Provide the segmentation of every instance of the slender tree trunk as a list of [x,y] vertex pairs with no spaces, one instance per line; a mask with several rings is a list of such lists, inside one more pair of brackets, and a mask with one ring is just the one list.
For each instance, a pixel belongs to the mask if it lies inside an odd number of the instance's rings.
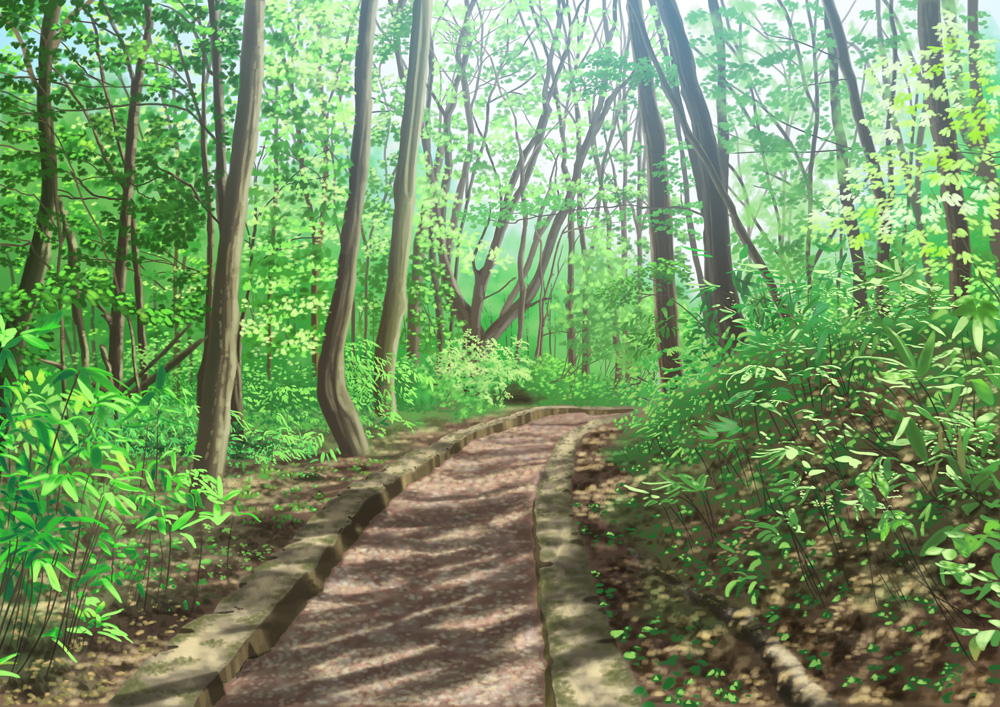
[[[421,325],[420,320],[420,295],[408,299],[407,311],[408,315],[408,352],[414,364],[419,363]],[[420,236],[418,231],[418,237],[414,238],[412,254],[413,283],[417,289],[422,285],[424,278],[420,270],[421,265]]]
[[[217,44],[220,16],[216,0],[207,0],[210,26],[213,30],[210,40],[211,48],[213,103],[213,121],[215,133],[215,190],[216,216],[220,221],[220,243],[225,190],[227,179],[225,158],[226,152],[225,136],[226,136],[224,107],[223,103],[224,91],[222,79],[221,56]],[[209,227],[206,254],[207,267],[206,282],[206,313],[205,336],[210,340],[212,336],[210,329],[213,305],[215,269],[214,262],[216,248],[213,237],[213,231]],[[197,379],[196,399],[199,406],[203,404],[202,391],[206,388],[203,384],[208,346],[206,346],[198,372]]]
[[575,250],[575,238],[574,231],[575,221],[573,211],[568,218],[568,226],[567,230],[568,244],[567,269],[567,298],[566,302],[567,330],[566,334],[567,352],[567,363],[571,366],[575,366],[577,362],[576,351],[576,332],[573,319],[573,299],[575,283],[575,272],[572,260]]
[[[876,157],[877,153],[870,130],[866,120],[860,92],[848,49],[848,44],[839,13],[833,0],[823,0],[828,30],[834,36],[836,60],[848,90],[852,114],[856,124],[858,140],[864,149],[868,163],[876,176],[871,179],[873,193],[877,202],[878,213],[876,239],[876,263],[887,263],[891,256],[891,232],[887,231],[886,217],[889,203]],[[883,301],[885,289],[884,285],[878,285],[875,290],[876,305],[881,312],[885,313]]]
[[435,261],[431,270],[431,278],[434,291],[434,296],[436,327],[437,350],[440,352],[444,350],[444,310],[440,278],[438,274],[438,265]]
[[144,291],[141,273],[141,263],[137,240],[134,236],[136,232],[134,216],[131,225],[131,231],[133,235],[131,239],[131,246],[133,262],[133,275],[134,299],[137,312],[136,324],[137,344],[141,356],[145,353],[148,345],[146,326],[138,313],[144,309]]
[[[80,366],[85,368],[91,366],[90,355],[90,349],[82,309],[77,302],[80,296],[80,289],[76,286],[74,302],[71,306],[71,314],[76,332],[79,349]],[[79,244],[75,233],[65,222],[65,213],[60,198],[57,205],[57,211],[60,217],[60,227],[65,229],[68,257],[68,264],[72,270],[79,272]]]
[[[581,312],[583,318],[582,335],[582,355],[581,372],[585,375],[590,375],[591,357],[591,347],[590,330],[588,322],[588,317],[589,311],[586,306],[581,306]],[[580,255],[584,256],[587,249],[585,229],[580,228],[579,235]],[[586,300],[581,292],[580,298],[581,305],[585,304]]]
[[245,4],[240,63],[240,83],[233,134],[229,180],[220,223],[219,250],[209,334],[205,343],[203,401],[199,414],[195,454],[200,460],[198,467],[220,481],[224,470],[231,427],[231,404],[238,362],[239,306],[239,284],[243,237],[246,221],[248,195],[258,138],[262,95],[264,39],[264,0],[246,0]]
[[517,286],[519,302],[517,325],[517,339],[519,342],[524,341],[524,325],[526,309],[526,304],[525,265],[524,261],[527,237],[528,221],[527,217],[522,218],[522,228],[517,259]]
[[[141,57],[136,60],[129,95],[129,107],[127,116],[123,166],[124,180],[120,205],[116,256],[113,272],[116,301],[112,304],[108,347],[112,376],[120,387],[124,379],[124,337],[125,317],[117,301],[124,298],[126,291],[126,260],[129,249],[129,241],[135,238],[132,202],[135,192],[135,174],[141,104],[141,93],[143,88],[145,60]],[[144,40],[147,49],[151,42],[152,24],[151,3],[144,4]]]
[[395,368],[401,330],[407,304],[406,279],[411,243],[411,231],[414,213],[417,152],[423,117],[430,42],[432,0],[414,0],[406,90],[401,129],[399,155],[393,189],[394,205],[386,289],[376,340],[376,355],[385,373],[378,385],[380,413],[396,412]]
[[355,58],[355,120],[352,139],[348,198],[341,230],[336,282],[326,323],[317,372],[317,395],[322,412],[342,456],[369,456],[369,446],[359,415],[346,387],[345,346],[348,326],[353,327],[359,244],[362,234],[362,219],[370,161],[370,140],[372,116],[371,95],[373,67],[373,47],[378,0],[361,0],[358,39]]
[[[951,106],[944,93],[944,79],[941,44],[936,27],[941,21],[941,0],[918,0],[918,36],[921,52],[932,52],[922,57],[922,72],[928,80],[929,86],[926,99],[931,114],[930,123],[932,140],[936,148],[945,151],[948,159],[956,161],[963,158],[958,151],[954,129],[947,117]],[[941,181],[940,187],[946,226],[949,251],[949,289],[953,302],[968,291],[971,274],[971,252],[967,218],[960,210],[965,202],[962,188],[955,183],[959,176],[954,167],[946,168],[939,163],[937,171],[952,178]]]
[[[968,0],[968,30],[970,45],[970,59],[969,63],[970,85],[974,100],[982,105],[986,101],[979,78],[979,69],[975,58],[980,49],[980,40],[978,16],[979,12],[979,0]],[[976,171],[977,177],[987,184],[992,184],[994,189],[1000,191],[1000,184],[996,167],[990,159],[984,159],[983,155],[988,154],[989,138],[985,132],[977,138],[967,138],[981,153]],[[1000,278],[1000,204],[994,204],[995,210],[990,218],[990,227],[992,234],[989,239],[991,251],[996,260],[996,272]]]
[[[638,100],[647,155],[648,170],[647,174],[650,224],[650,247],[651,263],[671,269],[674,265],[673,241],[668,180],[664,173],[666,166],[666,136],[656,101],[653,84],[647,83],[638,86]],[[680,375],[680,362],[676,352],[679,345],[678,330],[678,310],[674,276],[672,270],[667,274],[655,274],[653,279],[654,291],[654,319],[657,338],[657,347],[660,352],[659,369],[661,385],[668,377]],[[635,23],[642,17],[637,0],[628,0],[630,9],[632,48],[636,62],[647,57],[647,48],[640,40]]]
[[[683,100],[691,117],[692,132],[700,148],[692,151],[692,166],[695,182],[704,183],[702,215],[705,224],[706,280],[717,286],[710,296],[714,315],[718,318],[719,339],[734,338],[745,331],[736,311],[739,302],[732,276],[733,267],[731,253],[729,216],[725,199],[727,195],[721,180],[722,172],[728,172],[728,164],[718,164],[719,149],[709,110],[697,78],[695,61],[676,0],[656,0],[661,19],[668,35],[672,57],[677,66]],[[635,18],[637,26],[643,21],[639,6],[635,3],[633,11],[639,13]],[[648,38],[642,24],[639,40]],[[644,128],[648,137],[649,129],[644,116]],[[713,171],[718,179],[711,179]]]
[[7,321],[7,326],[18,326],[31,318],[34,304],[31,298],[31,291],[44,281],[51,257],[51,244],[58,225],[58,184],[57,151],[54,128],[55,121],[51,96],[51,82],[55,55],[59,48],[58,26],[62,5],[56,2],[49,2],[45,6],[38,43],[38,55],[36,97],[36,105],[40,170],[40,196],[34,231],[25,262],[19,286],[29,298],[26,308],[11,321]]
[[[838,89],[839,78],[838,65],[838,56],[835,51],[830,58],[830,101],[831,117],[834,133],[837,164],[837,176],[840,199],[843,211],[846,215],[844,219],[846,228],[843,233],[843,238],[849,250],[853,275],[852,291],[856,309],[864,309],[867,304],[867,295],[864,251],[862,247],[853,245],[860,234],[854,202],[850,192],[846,176],[847,162],[847,138],[841,117]],[[826,15],[827,30],[830,31],[830,15]]]

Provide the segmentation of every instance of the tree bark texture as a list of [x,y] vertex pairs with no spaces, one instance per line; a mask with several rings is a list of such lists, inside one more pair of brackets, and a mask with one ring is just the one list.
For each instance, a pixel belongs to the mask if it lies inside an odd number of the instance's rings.
[[[831,56],[830,69],[830,104],[832,125],[834,130],[837,165],[837,179],[843,218],[846,228],[842,234],[849,250],[852,265],[853,279],[852,290],[856,308],[864,309],[867,304],[867,295],[864,251],[861,247],[854,248],[851,244],[860,234],[854,202],[849,190],[846,176],[847,160],[846,152],[847,146],[847,138],[841,117],[840,104],[838,92],[839,75],[838,66],[838,56],[836,52]],[[829,14],[826,20],[828,31],[830,26]]]
[[[665,173],[666,137],[661,116],[657,107],[653,85],[647,82],[638,86],[638,100],[647,159],[650,249],[651,262],[660,265],[673,264],[674,255],[668,179]],[[679,345],[677,297],[673,273],[663,277],[654,275],[654,319],[660,356],[658,362],[661,382],[680,373],[680,363],[676,352]],[[641,17],[637,0],[628,0],[635,12],[630,13],[633,56],[638,61],[646,57],[646,48],[639,39],[636,23]]]
[[264,24],[265,0],[246,0],[240,61],[240,80],[227,189],[220,221],[218,258],[216,269],[209,332],[205,345],[205,354],[202,404],[200,408],[195,455],[201,459],[197,467],[220,480],[224,470],[231,427],[231,401],[238,362],[237,344],[239,321],[239,284],[243,236],[247,215],[247,202],[258,138],[263,82]]
[[[970,57],[978,52],[980,39],[978,16],[979,10],[979,0],[968,0],[967,10],[968,18],[968,30],[970,45]],[[1000,203],[996,203],[992,206],[996,209],[990,217],[990,227],[992,231],[990,238],[990,249],[996,260],[996,271],[1000,277]],[[977,176],[986,183],[992,184],[1000,201],[1000,184],[996,168],[991,159],[980,156],[976,172]],[[970,58],[970,86],[975,101],[980,102],[986,100],[979,79],[979,70],[975,60]],[[989,138],[984,134],[977,140],[970,139],[971,143],[983,151],[983,155],[988,154]]]
[[406,90],[401,128],[399,155],[393,187],[394,205],[386,288],[376,341],[375,356],[384,369],[384,375],[378,382],[379,403],[382,414],[396,411],[395,380],[395,367],[402,325],[407,305],[406,280],[411,245],[415,192],[417,153],[423,118],[430,43],[432,0],[414,0]]
[[19,287],[30,298],[25,309],[6,326],[16,326],[30,319],[33,307],[30,299],[31,291],[44,281],[51,256],[51,244],[57,227],[58,189],[57,152],[54,128],[54,117],[51,96],[51,88],[54,59],[60,43],[57,24],[61,13],[62,5],[56,2],[48,2],[42,20],[38,48],[38,59],[36,81],[36,107],[40,169],[40,196],[34,231],[22,274]]
[[[705,280],[717,286],[710,296],[713,311],[718,320],[719,338],[735,337],[745,331],[738,319],[736,308],[739,302],[732,276],[732,263],[729,220],[721,174],[728,171],[728,164],[723,165],[718,163],[720,153],[708,106],[698,82],[695,60],[676,0],[655,0],[668,37],[671,55],[677,68],[683,100],[691,117],[691,129],[701,149],[692,151],[692,169],[695,182],[704,184],[702,214],[704,222],[706,260]],[[636,26],[642,23],[641,11],[636,3],[634,9]],[[637,41],[647,34],[643,24]],[[714,170],[716,179],[709,177]]]
[[[124,342],[125,316],[117,301],[120,297],[123,301],[126,293],[126,271],[130,240],[135,241],[135,224],[131,203],[135,194],[135,175],[141,107],[141,98],[145,69],[145,60],[140,57],[135,62],[129,94],[129,105],[126,122],[123,169],[124,179],[120,204],[116,252],[113,274],[116,302],[112,305],[109,330],[109,354],[111,366],[110,372],[119,387],[123,387],[124,375]],[[144,7],[144,24],[143,39],[147,47],[151,42],[152,26],[152,4],[147,2]],[[141,301],[141,280],[136,278],[140,285],[138,296]]]
[[355,121],[353,129],[348,197],[340,235],[340,248],[335,286],[326,322],[317,370],[317,396],[324,417],[342,456],[369,456],[369,446],[359,415],[347,389],[345,363],[345,350],[347,333],[353,319],[355,290],[357,281],[357,262],[362,229],[362,218],[370,161],[370,140],[372,117],[371,91],[372,86],[374,34],[378,0],[362,0],[355,60]]
[[[834,37],[836,61],[848,90],[852,114],[856,124],[858,140],[865,152],[867,160],[873,174],[871,178],[872,189],[878,205],[878,211],[876,237],[876,263],[885,263],[891,258],[891,231],[887,230],[886,218],[889,202],[876,158],[877,153],[869,127],[866,122],[860,91],[850,58],[847,39],[840,16],[833,0],[823,0],[828,29]],[[875,290],[876,306],[883,308],[884,286],[880,285]]]
[[971,275],[971,251],[967,218],[960,210],[964,202],[962,188],[956,183],[961,177],[960,172],[953,167],[944,164],[945,160],[956,161],[962,158],[958,150],[954,129],[946,136],[943,131],[950,128],[947,116],[950,108],[949,101],[944,95],[944,81],[941,44],[936,27],[941,21],[941,0],[918,0],[918,36],[921,53],[933,50],[930,54],[922,56],[923,73],[929,80],[929,88],[926,100],[931,113],[930,126],[933,143],[938,153],[938,170],[945,178],[940,187],[947,232],[947,241],[949,248],[949,290],[953,301],[963,294],[967,294]]

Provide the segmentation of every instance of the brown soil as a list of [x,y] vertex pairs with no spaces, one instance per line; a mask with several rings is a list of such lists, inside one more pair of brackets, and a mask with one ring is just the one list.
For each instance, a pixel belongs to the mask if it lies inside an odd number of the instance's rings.
[[[653,543],[644,541],[670,528],[665,518],[629,499],[634,495],[620,485],[640,486],[635,478],[605,460],[614,433],[600,431],[586,436],[578,448],[573,499],[581,531],[594,540],[586,544],[596,582],[603,583],[603,603],[613,629],[628,631],[616,640],[623,654],[634,650],[633,671],[652,704],[666,704],[699,705],[779,705],[784,702],[774,688],[774,678],[753,648],[733,638],[729,630],[708,611],[688,601],[678,584],[661,580],[656,569],[664,570],[696,591],[761,617],[770,603],[778,617],[773,623],[763,622],[773,634],[788,636],[783,645],[799,656],[807,673],[840,705],[903,707],[947,704],[1000,707],[998,649],[990,648],[974,663],[948,646],[957,639],[942,612],[929,613],[921,604],[905,603],[893,625],[875,614],[891,596],[882,584],[877,606],[871,595],[868,569],[853,573],[852,594],[819,606],[804,607],[802,596],[808,593],[789,572],[776,572],[772,590],[756,608],[744,596],[726,599],[723,592],[730,572],[710,556],[700,558],[716,580],[710,590],[699,589],[689,568],[697,564],[658,556]],[[994,612],[988,605],[937,583],[936,589],[959,611]],[[899,572],[890,577],[905,598],[927,593]],[[735,523],[731,518],[718,528],[718,535],[734,543]],[[908,678],[925,678],[940,685],[904,690]],[[687,520],[685,532],[699,533],[694,520]],[[938,574],[930,564],[924,571],[933,580]],[[885,574],[896,568],[878,567]]]
[[[86,637],[83,642],[67,646],[79,662],[74,663],[57,647],[50,671],[46,671],[50,657],[44,654],[17,672],[28,681],[20,686],[9,683],[0,690],[0,705],[7,707],[103,707],[146,658],[161,651],[182,626],[201,615],[212,614],[217,603],[237,589],[240,581],[262,563],[269,560],[294,539],[299,527],[310,519],[320,508],[354,481],[383,470],[388,463],[413,450],[427,446],[448,433],[531,406],[519,405],[471,420],[424,425],[373,441],[370,458],[342,458],[326,463],[315,461],[277,463],[276,470],[263,475],[259,465],[247,465],[246,469],[229,466],[223,483],[225,492],[242,488],[248,492],[238,499],[241,509],[256,514],[260,523],[249,517],[232,518],[211,532],[219,544],[206,546],[198,569],[198,552],[176,535],[170,555],[170,579],[175,587],[148,593],[145,602],[132,591],[119,591],[128,606],[111,620],[133,643],[117,641],[103,636]],[[62,612],[56,607],[48,625],[58,622]],[[53,645],[47,638],[39,642],[38,652]],[[106,605],[121,608],[110,596]],[[225,537],[220,531],[229,527],[232,533]],[[187,564],[186,572],[175,569]],[[233,510],[233,500],[224,509]],[[0,669],[11,670],[10,663]]]

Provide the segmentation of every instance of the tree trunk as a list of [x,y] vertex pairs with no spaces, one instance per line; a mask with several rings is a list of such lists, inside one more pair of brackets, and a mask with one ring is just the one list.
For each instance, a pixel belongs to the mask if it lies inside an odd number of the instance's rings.
[[326,322],[317,371],[317,395],[322,412],[342,456],[369,456],[369,446],[358,412],[347,390],[344,353],[348,326],[353,329],[354,299],[357,277],[357,261],[362,229],[362,218],[370,161],[370,139],[372,116],[371,98],[374,36],[378,0],[361,0],[359,28],[355,60],[355,120],[352,138],[349,192],[340,237],[340,248],[335,286]]
[[136,323],[136,341],[140,355],[144,354],[148,345],[146,326],[138,314],[144,309],[144,292],[141,274],[141,263],[137,240],[134,236],[135,232],[135,221],[133,216],[131,227],[132,234],[131,247],[133,262],[133,275],[134,299],[137,312]]
[[[718,144],[707,104],[698,82],[694,57],[676,0],[657,0],[656,4],[669,39],[671,55],[677,67],[683,100],[691,117],[692,132],[700,148],[692,151],[692,169],[695,182],[704,184],[702,214],[705,225],[706,281],[718,286],[710,295],[713,312],[718,319],[719,339],[734,338],[745,331],[735,310],[739,303],[733,280],[729,220],[725,199],[726,193],[721,178],[722,173],[728,172],[728,164],[718,164]],[[630,5],[637,14],[634,21],[641,26],[641,35],[636,41],[645,37],[648,43],[639,5]],[[712,178],[713,171],[718,179]]]
[[566,306],[567,328],[566,336],[567,350],[567,362],[570,367],[575,366],[577,362],[575,345],[576,332],[573,319],[573,299],[575,283],[575,277],[574,266],[572,261],[575,250],[575,237],[574,232],[575,220],[572,211],[568,218],[568,226],[567,230],[568,244],[567,267],[567,295]]
[[244,229],[246,224],[248,195],[258,138],[262,94],[264,39],[264,0],[246,0],[245,4],[240,63],[240,83],[232,143],[230,171],[220,224],[218,261],[216,268],[209,334],[205,344],[202,406],[200,407],[195,455],[201,459],[197,466],[220,481],[224,470],[231,427],[231,403],[238,362],[237,342],[239,331],[239,282]]
[[[126,291],[126,258],[129,251],[129,242],[135,238],[132,202],[135,192],[135,174],[142,92],[144,78],[145,60],[139,57],[135,63],[129,95],[129,106],[127,116],[123,166],[124,180],[120,205],[116,256],[113,271],[116,300],[112,305],[109,332],[109,354],[112,376],[119,387],[123,387],[124,373],[124,338],[125,316],[121,310],[117,300],[124,299]],[[147,2],[144,7],[145,20],[143,38],[147,48],[150,46],[152,29],[151,4]]]
[[[663,266],[673,266],[674,256],[668,179],[665,174],[666,138],[661,116],[657,107],[653,85],[648,83],[638,86],[638,100],[642,123],[645,148],[647,152],[650,249],[651,263]],[[654,319],[657,338],[657,347],[660,352],[659,363],[660,380],[663,384],[668,377],[680,374],[680,362],[676,352],[679,345],[678,330],[678,311],[674,276],[672,272],[665,276],[654,275]],[[637,0],[628,0],[630,9],[632,48],[636,62],[648,57],[635,24],[642,15]]]
[[6,325],[15,327],[31,318],[33,306],[30,296],[33,289],[44,281],[51,256],[51,243],[58,224],[58,185],[57,152],[54,128],[54,116],[51,98],[51,81],[53,70],[53,59],[59,47],[58,26],[62,5],[56,2],[49,2],[46,7],[39,38],[36,95],[36,103],[40,168],[40,196],[34,231],[19,286],[29,298],[23,311]]
[[[980,51],[979,46],[980,41],[978,16],[979,10],[979,0],[968,0],[967,12],[968,16],[968,30],[970,45],[970,59],[969,63],[970,83],[974,101],[983,102],[985,98],[979,79],[979,70],[975,58],[976,54]],[[976,173],[984,183],[993,184],[995,189],[1000,189],[996,167],[987,159],[983,159],[982,155],[986,153],[990,141],[984,131],[978,139],[968,138],[969,142],[977,147],[981,151]],[[992,231],[990,238],[990,249],[996,260],[996,273],[1000,277],[1000,205],[994,204],[995,210],[990,218],[990,227]]]
[[517,287],[519,302],[517,325],[517,339],[519,342],[524,341],[524,327],[526,308],[525,264],[524,261],[527,236],[528,222],[527,216],[522,219],[522,228],[517,259]]
[[[213,116],[215,135],[214,145],[215,153],[215,187],[216,217],[220,223],[220,240],[224,200],[224,195],[227,178],[225,160],[226,147],[225,138],[224,107],[223,103],[224,93],[221,71],[221,55],[218,49],[217,41],[220,20],[216,0],[207,0],[210,26],[213,30],[210,40],[212,64],[211,68],[213,95]],[[206,252],[207,271],[206,276],[206,300],[205,333],[206,339],[211,339],[212,335],[210,331],[213,303],[215,269],[214,262],[216,249],[213,236],[213,231],[209,222]],[[206,346],[197,376],[196,401],[200,407],[203,403],[202,393],[205,388],[203,382],[205,371],[205,357],[208,347]]]
[[[940,0],[918,0],[918,33],[919,45],[922,53],[934,48],[930,54],[921,58],[922,72],[928,79],[929,86],[926,99],[931,114],[930,125],[933,143],[939,152],[944,152],[947,159],[956,161],[962,159],[962,155],[958,152],[955,134],[947,118],[951,106],[944,93],[944,78],[941,45],[936,26],[941,20]],[[962,188],[953,182],[961,179],[954,167],[944,168],[939,159],[938,172],[952,177],[941,182],[940,188],[946,225],[949,254],[949,289],[953,303],[960,295],[967,294],[971,275],[971,252],[967,218],[961,211],[964,201]],[[946,136],[944,130],[950,130]]]
[[[408,352],[415,366],[419,361],[421,328],[419,307],[421,299],[419,295],[408,299],[407,311],[408,315]],[[423,282],[424,278],[419,269],[421,265],[421,252],[419,247],[420,239],[418,232],[418,237],[414,238],[412,254],[413,281],[415,286],[419,287]]]
[[[75,295],[74,302],[71,306],[71,314],[77,336],[79,351],[80,367],[85,368],[90,366],[90,349],[81,307],[76,303],[81,293],[79,287],[74,287]],[[79,244],[75,233],[65,222],[65,212],[60,198],[57,202],[57,212],[60,216],[60,222],[59,227],[65,230],[69,267],[79,273]]]
[[[849,53],[847,40],[840,17],[833,0],[823,0],[828,29],[834,36],[836,60],[848,90],[852,114],[857,127],[858,140],[864,149],[868,163],[876,176],[871,179],[873,192],[877,202],[878,211],[876,241],[876,263],[887,263],[891,256],[891,232],[885,233],[885,237],[881,237],[884,230],[889,201],[878,165],[875,147],[869,126],[867,125],[860,92]],[[884,313],[883,299],[885,288],[880,284],[875,291],[876,306]]]
[[417,151],[423,118],[430,42],[432,0],[414,0],[406,90],[401,128],[399,156],[393,187],[394,206],[386,288],[376,341],[375,355],[383,367],[384,375],[378,382],[378,403],[382,415],[396,411],[395,380],[395,367],[402,325],[407,305],[406,281],[414,211]]
[[[830,58],[830,101],[831,117],[835,140],[838,186],[842,208],[846,214],[843,238],[849,249],[852,265],[853,279],[852,290],[856,309],[864,309],[867,304],[867,294],[864,251],[862,247],[855,247],[851,245],[860,233],[855,207],[848,185],[846,176],[847,162],[846,152],[847,148],[847,138],[841,118],[840,105],[837,89],[839,81],[838,62],[838,55],[835,51]],[[826,15],[826,30],[830,31],[830,15]]]

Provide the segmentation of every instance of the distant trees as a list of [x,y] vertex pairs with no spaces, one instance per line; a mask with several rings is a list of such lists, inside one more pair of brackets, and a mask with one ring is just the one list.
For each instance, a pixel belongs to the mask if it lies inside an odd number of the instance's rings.
[[[774,19],[754,7],[716,3],[683,17],[675,0],[624,3],[557,0],[551,6],[470,0],[404,3],[351,5],[330,0],[269,2],[259,153],[230,156],[240,38],[240,0],[181,1],[169,10],[149,1],[68,5],[0,0],[5,23],[0,88],[0,229],[16,236],[0,252],[4,320],[15,326],[63,308],[68,312],[49,366],[104,365],[122,389],[141,390],[155,380],[155,364],[174,370],[207,340],[195,398],[206,417],[198,444],[216,470],[227,428],[209,442],[220,396],[229,389],[231,411],[241,410],[241,346],[255,355],[247,360],[248,396],[260,393],[256,362],[266,383],[316,396],[341,453],[366,453],[365,424],[396,408],[396,355],[410,355],[404,370],[426,375],[428,358],[464,329],[482,339],[522,341],[538,357],[554,350],[569,370],[585,372],[613,363],[618,378],[635,374],[627,365],[651,351],[662,373],[679,368],[690,333],[706,326],[718,342],[752,328],[760,299],[769,297],[781,317],[817,296],[813,274],[843,262],[852,309],[867,309],[874,261],[922,262],[927,280],[947,273],[953,298],[973,284],[979,234],[987,236],[1000,273],[1000,211],[996,205],[996,135],[989,113],[996,80],[979,50],[976,0],[970,1],[968,32],[935,0],[924,0],[908,15],[883,2],[876,9],[872,42],[830,1],[774,5]],[[349,362],[374,350],[387,375],[373,404]],[[250,207],[228,211],[243,187]],[[884,304],[891,294],[884,282],[873,301]],[[275,383],[272,361],[287,363]],[[245,176],[226,173],[238,159]]]

